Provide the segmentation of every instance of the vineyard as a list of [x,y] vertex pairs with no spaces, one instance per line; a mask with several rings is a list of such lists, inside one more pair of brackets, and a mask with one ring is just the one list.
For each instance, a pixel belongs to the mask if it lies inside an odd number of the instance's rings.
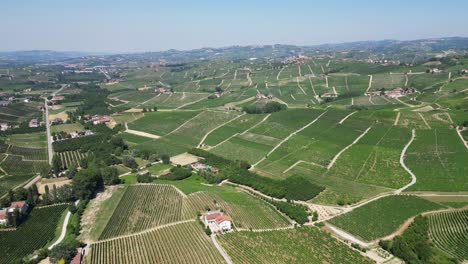
[[60,157],[62,166],[64,169],[69,168],[72,164],[77,165],[79,165],[80,161],[87,156],[85,155],[87,154],[82,153],[79,151],[67,151],[63,152],[60,152],[58,153]]
[[[157,226],[188,219],[187,214],[184,214],[182,209],[183,197],[173,186],[167,185],[134,185],[129,186],[116,209],[109,220],[106,227],[100,237],[100,239],[106,239],[114,237],[133,233]],[[193,218],[197,215],[192,214]]]
[[0,167],[6,172],[10,175],[24,175],[28,174],[29,175],[37,173],[45,166],[47,166],[47,162],[37,161],[24,161],[22,157],[18,156],[8,155],[4,161],[0,163]]
[[426,211],[430,211],[440,209],[441,205],[434,203],[418,197],[412,196],[395,195],[385,197],[365,205],[345,214],[332,219],[330,222],[340,228],[367,241],[383,237],[392,233],[408,219],[416,215]]
[[190,211],[194,212],[194,216],[198,212],[204,212],[208,208],[215,210],[221,209],[232,218],[236,228],[253,229],[263,229],[283,227],[287,226],[289,221],[268,204],[257,198],[243,192],[229,191],[221,191],[219,192],[199,192],[192,194],[187,197],[188,203],[185,205],[191,207]]
[[460,261],[468,260],[468,210],[463,210],[459,211],[445,212],[442,213],[432,214],[428,216],[429,222],[429,231],[430,237],[436,246],[442,250],[455,257]]
[[28,219],[24,223],[20,225],[16,231],[0,232],[0,264],[6,264],[13,263],[41,248],[54,238],[56,229],[61,216],[66,209],[68,205],[57,205],[44,208],[34,208]]
[[267,264],[274,263],[356,263],[372,263],[372,261],[364,257],[341,242],[316,228],[310,227],[302,227],[288,230],[260,232],[251,232],[245,231],[228,233],[218,238],[220,243],[230,256],[234,263],[263,263]]
[[225,263],[222,257],[215,248],[198,223],[194,222],[183,223],[122,238],[119,238],[92,244],[88,263],[123,263],[127,264],[132,263],[209,263]]
[[8,153],[15,155],[23,156],[25,160],[33,160],[46,161],[47,159],[47,149],[45,148],[30,148],[20,147],[13,145],[12,144],[8,150]]

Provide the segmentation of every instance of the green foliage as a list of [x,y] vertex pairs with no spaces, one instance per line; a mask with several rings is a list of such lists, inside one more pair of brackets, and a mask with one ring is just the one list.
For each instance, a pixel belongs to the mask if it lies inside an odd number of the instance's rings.
[[431,243],[428,234],[428,223],[427,218],[421,216],[417,216],[412,223],[404,233],[403,235],[395,237],[392,241],[382,241],[378,243],[385,249],[389,251],[394,255],[402,259],[407,263],[423,264],[428,263],[428,264],[445,263],[457,263],[457,261],[436,250]]
[[192,149],[189,153],[206,158],[205,162],[219,169],[220,179],[224,178],[230,180],[231,182],[251,187],[267,195],[277,198],[285,198],[303,200],[308,200],[313,198],[324,189],[323,188],[307,181],[305,178],[297,176],[282,181],[264,177],[248,171],[249,166],[246,162],[240,161],[231,161],[199,149]]
[[64,260],[64,263],[69,263],[77,253],[77,247],[80,245],[76,242],[64,241],[53,248],[50,253],[49,255],[51,263],[56,263],[60,261],[60,260]]
[[415,196],[403,195],[393,195],[379,199],[340,216],[334,218],[329,222],[351,233],[360,237],[365,240],[370,241],[390,234],[400,226],[409,218],[423,212],[440,209],[440,205]]
[[302,205],[295,204],[287,202],[275,201],[271,201],[272,204],[280,211],[301,225],[305,224],[305,223],[309,222],[307,208],[306,206]]
[[167,180],[175,181],[178,180],[182,180],[191,176],[192,174],[192,173],[189,169],[182,167],[175,167],[170,169],[170,174],[164,175],[160,177],[160,179]]
[[287,109],[287,106],[283,104],[273,101],[272,101],[265,104],[256,104],[242,107],[242,111],[251,114],[253,114],[270,113],[282,111]]

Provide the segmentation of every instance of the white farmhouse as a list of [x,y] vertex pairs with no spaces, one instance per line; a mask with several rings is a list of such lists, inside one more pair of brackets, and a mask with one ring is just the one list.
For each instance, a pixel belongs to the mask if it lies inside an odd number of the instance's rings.
[[206,213],[205,217],[205,221],[206,225],[216,227],[215,229],[223,231],[230,231],[232,228],[232,219],[228,216],[218,211],[212,211],[214,212],[210,212]]

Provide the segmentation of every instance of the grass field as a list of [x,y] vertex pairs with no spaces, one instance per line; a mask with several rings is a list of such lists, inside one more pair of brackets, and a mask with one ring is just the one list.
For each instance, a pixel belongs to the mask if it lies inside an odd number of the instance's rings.
[[426,211],[436,210],[442,208],[441,205],[413,196],[403,196],[388,196],[367,204],[350,212],[332,219],[330,223],[366,241],[370,241],[376,239],[386,236],[397,230],[406,220],[416,215]]
[[68,133],[69,133],[77,131],[84,131],[84,126],[79,123],[74,123],[70,124],[66,124],[56,125],[51,126],[51,133],[57,132],[57,133],[62,131]]
[[54,232],[64,211],[67,209],[68,205],[57,205],[45,208],[34,208],[26,222],[20,225],[16,231],[0,232],[0,256],[1,254],[0,263],[4,264],[13,263],[25,257],[44,246],[54,238]]
[[233,261],[235,263],[299,263],[372,263],[372,261],[364,257],[341,242],[316,228],[312,227],[303,227],[288,230],[264,232],[258,233],[245,231],[226,234],[218,238],[221,244]]

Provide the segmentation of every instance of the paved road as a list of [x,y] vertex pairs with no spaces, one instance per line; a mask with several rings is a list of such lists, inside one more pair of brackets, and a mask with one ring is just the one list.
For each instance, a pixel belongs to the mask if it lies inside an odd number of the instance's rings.
[[211,237],[212,241],[216,248],[223,257],[227,264],[232,264],[232,262],[230,258],[218,242],[215,234],[212,234]]

